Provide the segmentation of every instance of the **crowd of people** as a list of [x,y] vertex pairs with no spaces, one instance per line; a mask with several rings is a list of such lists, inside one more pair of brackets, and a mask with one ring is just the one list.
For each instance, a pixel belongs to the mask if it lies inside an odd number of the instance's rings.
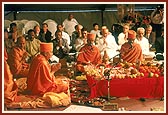
[[[119,55],[119,57],[125,61],[133,63],[139,60],[143,60],[147,54],[153,58],[155,55],[151,54],[150,50],[153,48],[156,50],[156,53],[164,53],[164,28],[162,23],[161,33],[159,36],[158,32],[152,30],[157,30],[157,23],[154,27],[154,22],[149,23],[145,22],[146,18],[144,16],[143,24],[147,24],[144,26],[140,26],[133,29],[128,21],[122,26],[123,28],[122,32],[118,34],[116,39],[116,35],[112,32],[104,25],[102,27],[97,23],[93,23],[93,29],[90,31],[76,20],[73,16],[73,14],[69,14],[68,18],[61,24],[57,24],[57,30],[55,33],[55,38],[51,37],[51,33],[48,29],[47,23],[42,23],[42,28],[38,25],[28,31],[27,35],[17,35],[17,23],[10,23],[10,31],[4,30],[5,62],[5,79],[12,84],[8,87],[5,81],[5,99],[12,101],[15,100],[10,96],[16,96],[16,84],[14,84],[14,78],[17,79],[23,77],[27,77],[27,89],[31,95],[43,95],[47,92],[53,92],[58,93],[63,92],[67,93],[69,87],[67,82],[63,82],[62,84],[56,84],[54,73],[60,69],[61,69],[61,64],[58,62],[53,64],[49,63],[50,58],[54,55],[60,59],[65,59],[70,62],[69,53],[74,53],[75,55],[76,66],[77,70],[81,72],[84,71],[84,65],[91,64],[96,66],[103,63],[108,61]],[[8,93],[11,91],[11,94]],[[10,87],[11,89],[7,88]]]

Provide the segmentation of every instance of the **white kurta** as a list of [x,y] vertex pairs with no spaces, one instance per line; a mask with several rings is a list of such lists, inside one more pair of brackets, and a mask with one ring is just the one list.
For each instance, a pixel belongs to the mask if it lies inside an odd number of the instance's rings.
[[135,42],[139,44],[140,44],[140,45],[142,49],[142,54],[147,55],[149,55],[149,42],[147,38],[143,37],[142,40],[140,40],[136,39]]
[[122,45],[126,42],[128,42],[128,40],[125,40],[125,37],[128,38],[128,34],[129,33],[125,34],[123,32],[119,34],[118,37],[118,41],[119,47],[120,49]]
[[100,30],[94,31],[96,30],[92,30],[89,32],[97,35],[97,37],[102,37],[101,33],[100,35]]
[[62,38],[66,40],[67,40],[68,45],[70,45],[70,37],[66,32],[62,31]]
[[70,36],[72,36],[72,34],[75,30],[75,26],[79,24],[78,23],[77,20],[73,18],[73,19],[70,20],[66,19],[63,21],[63,26],[65,30],[69,35]]
[[[99,39],[98,44],[97,46],[100,51],[102,58],[104,54],[104,51],[106,51],[108,56],[110,57],[108,58],[112,58],[118,54],[117,49],[118,51],[118,46],[113,35],[109,34],[106,38],[101,38]],[[104,39],[105,39],[105,42],[107,43],[104,43]]]

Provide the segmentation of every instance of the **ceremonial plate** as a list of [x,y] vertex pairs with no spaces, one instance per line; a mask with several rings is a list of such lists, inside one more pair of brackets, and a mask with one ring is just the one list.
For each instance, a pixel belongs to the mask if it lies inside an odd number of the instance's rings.
[[88,106],[95,107],[99,108],[104,106],[103,105],[106,100],[101,98],[95,98],[90,100],[89,100],[86,102],[84,103]]

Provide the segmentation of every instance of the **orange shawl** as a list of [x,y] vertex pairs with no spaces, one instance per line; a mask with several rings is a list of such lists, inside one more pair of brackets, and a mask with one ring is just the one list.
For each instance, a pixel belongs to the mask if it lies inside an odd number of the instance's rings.
[[122,46],[120,51],[121,55],[121,59],[123,59],[125,61],[132,63],[136,62],[136,61],[138,58],[141,62],[143,58],[142,51],[142,50],[139,44],[133,43],[131,48],[131,45],[127,42],[126,44],[125,42]]
[[79,52],[82,52],[78,55],[77,60],[77,62],[78,64],[87,63],[89,62],[93,64],[94,65],[101,64],[101,62],[102,62],[100,53],[99,49],[95,46],[93,45],[92,47],[87,45],[87,43],[85,46],[81,48]]
[[45,93],[46,92],[52,91],[57,88],[56,84],[54,82],[54,76],[50,74],[51,69],[49,64],[45,57],[42,55],[40,54],[36,56],[32,61],[32,63],[31,63],[29,72],[27,80],[27,89],[31,91],[31,94],[36,95],[41,95]]
[[27,77],[28,73],[29,70],[28,65],[25,61],[26,55],[25,57],[26,51],[24,50],[22,50],[18,47],[14,47],[10,52],[8,55],[8,63],[10,67],[11,71],[14,76],[21,77]]
[[10,70],[9,66],[6,61],[5,59],[4,64],[4,103],[7,104],[11,103],[11,102],[15,101],[16,97],[17,97],[17,93],[18,89],[16,84],[13,80],[13,76]]
[[101,64],[101,62],[102,62],[100,53],[99,49],[95,46],[93,45],[92,47],[87,45],[87,44],[81,48],[79,52],[82,52],[78,55],[77,60],[77,67],[76,65],[78,71],[84,72],[84,69],[83,64],[87,64],[89,62],[94,65]]
[[54,74],[51,74],[51,67],[46,59],[43,55],[40,54],[36,56],[32,61],[30,68],[29,74],[27,80],[27,88],[31,93],[33,95],[42,95],[47,92],[53,92],[58,93],[63,92],[67,93],[69,85],[68,83],[58,82],[60,83],[56,82],[59,80],[55,78]]

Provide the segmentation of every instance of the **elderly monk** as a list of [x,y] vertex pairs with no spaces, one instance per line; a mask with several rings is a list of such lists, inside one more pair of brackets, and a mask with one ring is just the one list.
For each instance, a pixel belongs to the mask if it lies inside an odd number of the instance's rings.
[[56,92],[54,93],[67,92],[68,90],[68,83],[66,83],[59,85],[56,81],[54,74],[57,71],[61,68],[61,64],[59,63],[51,65],[50,65],[48,61],[51,57],[53,55],[52,50],[53,52],[53,43],[41,43],[40,46],[40,54],[39,54],[34,58],[33,59],[30,66],[30,69],[27,81],[27,88],[29,92],[30,90],[30,94],[35,95],[42,95],[47,92]]
[[25,49],[26,41],[24,37],[22,36],[21,36],[16,39],[18,39],[17,41],[17,45],[14,47],[13,48],[9,53],[8,56],[8,60],[7,60],[10,67],[11,71],[14,76],[14,78],[27,77],[29,69],[29,65],[30,64],[26,63],[26,60],[28,56],[28,54]]
[[8,104],[16,100],[17,94],[18,89],[16,84],[13,80],[13,76],[11,72],[8,64],[7,61],[8,56],[7,55],[6,48],[4,54],[5,55],[4,58],[5,58],[4,61],[4,103],[7,104]]
[[129,30],[128,35],[128,42],[124,43],[121,47],[120,54],[121,52],[121,60],[122,58],[124,62],[125,61],[132,63],[136,62],[137,60],[142,61],[143,58],[141,46],[138,44],[134,42],[134,41],[136,37],[136,32],[132,30]]
[[93,34],[89,33],[87,35],[87,44],[84,44],[86,45],[82,47],[79,52],[80,52],[77,58],[77,70],[78,70],[82,72],[84,71],[84,67],[82,66],[89,64],[91,64],[96,65],[101,64],[102,60],[101,59],[100,51],[99,50],[94,44],[95,39],[96,35],[97,34]]

